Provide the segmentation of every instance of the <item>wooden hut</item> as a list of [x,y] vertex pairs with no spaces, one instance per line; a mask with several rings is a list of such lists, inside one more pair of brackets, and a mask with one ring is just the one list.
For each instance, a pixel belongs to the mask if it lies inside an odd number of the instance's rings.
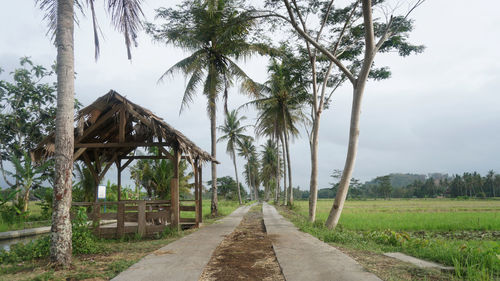
[[[116,92],[112,90],[105,95],[99,98],[95,102],[79,111],[75,120],[73,161],[83,161],[92,173],[95,183],[95,202],[74,202],[73,205],[82,206],[92,206],[92,211],[90,215],[93,220],[96,234],[105,237],[120,237],[128,233],[139,233],[139,235],[148,235],[162,231],[169,224],[177,227],[181,225],[198,226],[202,219],[202,163],[216,161],[211,155],[197,146],[185,136],[150,111],[128,100]],[[171,200],[122,200],[121,191],[121,172],[136,159],[170,159],[174,164],[174,177],[171,183]],[[98,186],[106,173],[113,164],[117,166],[118,202],[97,202],[97,196]],[[179,163],[180,159],[185,159],[191,164],[194,174],[194,200],[179,200]],[[40,143],[34,152],[35,159],[43,159],[54,155],[54,132]],[[136,149],[140,147],[153,147],[157,147],[160,154],[152,156],[136,155]],[[102,213],[102,205],[116,205],[116,212]],[[100,226],[99,221],[106,219],[117,220],[116,224]],[[181,218],[181,212],[194,212],[194,218]]]

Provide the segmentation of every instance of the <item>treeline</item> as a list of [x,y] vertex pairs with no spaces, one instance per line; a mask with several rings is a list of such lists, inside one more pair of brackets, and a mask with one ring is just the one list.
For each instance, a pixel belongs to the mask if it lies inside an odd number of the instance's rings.
[[[456,175],[450,176],[447,174],[435,173],[426,175],[412,174],[390,174],[385,176],[381,176],[362,184],[356,179],[352,179],[350,188],[348,198],[352,199],[375,198],[441,198],[439,197],[454,198],[460,197],[467,198],[483,198],[496,197],[500,196],[500,175],[491,170],[486,175],[482,176],[476,172],[466,172],[461,175]],[[331,187],[318,190],[318,198],[335,198],[338,183],[330,183]],[[309,192],[294,188],[294,197],[298,199],[309,199]],[[331,177],[338,178],[339,171],[335,170]]]

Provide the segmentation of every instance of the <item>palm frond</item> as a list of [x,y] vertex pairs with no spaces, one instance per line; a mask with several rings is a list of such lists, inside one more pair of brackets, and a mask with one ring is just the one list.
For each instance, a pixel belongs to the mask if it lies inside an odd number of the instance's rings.
[[108,0],[108,9],[111,15],[112,22],[116,29],[124,35],[128,58],[129,60],[132,58],[131,51],[131,45],[134,44],[137,48],[137,38],[139,30],[142,28],[142,23],[141,19],[144,15],[141,6],[143,0]]

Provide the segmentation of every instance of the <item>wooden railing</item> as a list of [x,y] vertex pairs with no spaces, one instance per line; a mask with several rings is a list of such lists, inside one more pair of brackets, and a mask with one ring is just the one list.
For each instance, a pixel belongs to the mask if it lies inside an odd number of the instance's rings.
[[[107,238],[118,238],[128,234],[137,234],[141,236],[149,236],[163,231],[167,225],[172,224],[171,213],[171,204],[170,200],[125,200],[116,202],[73,202],[73,206],[92,207],[87,216],[92,220],[92,227],[96,236]],[[194,212],[194,218],[181,216],[180,221],[181,225],[185,224],[198,226],[201,221],[201,213],[198,205],[195,200],[180,200],[180,204],[179,208],[181,212]],[[102,224],[101,220],[116,220],[116,223]],[[194,205],[187,203],[192,201]],[[106,206],[106,212],[104,212],[104,206]]]

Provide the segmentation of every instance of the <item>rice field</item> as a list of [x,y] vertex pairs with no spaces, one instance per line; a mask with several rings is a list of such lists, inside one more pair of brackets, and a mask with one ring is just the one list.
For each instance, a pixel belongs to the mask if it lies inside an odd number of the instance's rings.
[[[412,200],[378,200],[356,201],[347,201],[340,220],[341,227],[352,230],[382,230],[389,229],[399,231],[457,231],[461,230],[494,231],[500,231],[500,200],[465,200],[461,201],[445,199],[416,199]],[[317,208],[317,220],[321,222],[325,221],[333,204],[333,200],[319,200]],[[308,201],[295,201],[295,210],[304,216],[308,216]]]

